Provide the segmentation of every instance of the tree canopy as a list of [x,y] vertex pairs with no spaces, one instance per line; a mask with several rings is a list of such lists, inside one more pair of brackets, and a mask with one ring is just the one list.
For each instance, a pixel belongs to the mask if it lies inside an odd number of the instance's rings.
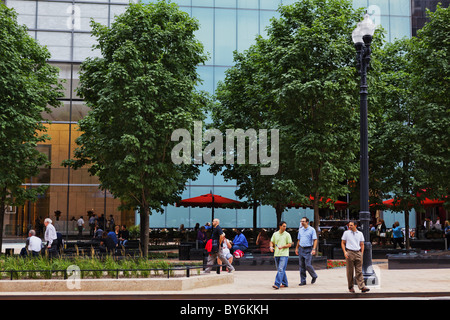
[[21,205],[27,200],[35,200],[37,196],[45,191],[44,187],[32,188],[23,188],[22,185],[25,180],[37,175],[40,167],[49,165],[47,157],[36,149],[37,144],[48,140],[49,136],[45,134],[46,128],[43,123],[42,112],[49,112],[49,106],[58,107],[61,103],[57,100],[61,95],[62,86],[58,81],[59,70],[47,63],[50,54],[46,47],[39,45],[33,38],[28,35],[27,28],[18,24],[16,12],[0,2],[0,145],[0,249],[2,244],[4,214],[6,205]]
[[101,188],[109,190],[115,197],[120,198],[126,207],[139,210],[141,221],[141,250],[147,256],[148,243],[149,215],[151,211],[163,212],[163,206],[176,202],[185,188],[188,179],[194,179],[199,171],[194,165],[174,164],[171,159],[171,150],[174,144],[171,140],[172,133],[179,128],[193,129],[193,121],[204,119],[203,110],[207,101],[203,94],[194,89],[200,79],[195,68],[206,60],[201,43],[195,38],[194,33],[199,27],[198,23],[174,4],[161,1],[153,4],[132,4],[108,27],[92,21],[93,35],[97,38],[102,57],[86,59],[81,66],[79,93],[91,109],[87,116],[79,122],[79,128],[83,133],[77,140],[78,147],[75,152],[75,160],[69,160],[64,163],[75,168],[90,165],[89,172],[99,177]]

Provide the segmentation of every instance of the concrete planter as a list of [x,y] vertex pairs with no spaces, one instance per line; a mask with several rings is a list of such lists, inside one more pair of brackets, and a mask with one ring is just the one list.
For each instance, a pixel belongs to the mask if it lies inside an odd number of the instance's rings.
[[149,278],[142,279],[138,278],[130,279],[77,279],[57,280],[46,280],[42,279],[36,280],[0,280],[0,292],[62,292],[85,291],[179,291],[224,284],[229,284],[234,282],[234,276],[230,273],[222,273],[220,274],[214,274],[174,278]]

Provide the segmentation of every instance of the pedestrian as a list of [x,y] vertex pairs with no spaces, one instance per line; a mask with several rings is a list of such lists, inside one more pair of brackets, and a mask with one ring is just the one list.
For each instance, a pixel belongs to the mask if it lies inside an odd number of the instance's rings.
[[444,237],[446,238],[447,244],[447,250],[450,250],[450,223],[447,219],[445,222],[444,229]]
[[348,286],[349,292],[354,293],[355,291],[353,287],[356,279],[357,286],[361,290],[362,294],[371,290],[365,286],[362,270],[363,259],[364,245],[364,237],[363,233],[358,230],[357,231],[356,222],[350,220],[349,226],[349,230],[345,231],[341,239],[341,246],[345,256],[346,260],[346,266]]
[[309,219],[304,216],[301,220],[301,225],[298,232],[297,243],[295,250],[295,252],[299,257],[300,286],[306,285],[306,270],[312,278],[311,285],[315,283],[318,277],[312,265],[312,256],[316,254],[317,242],[317,235],[315,229],[309,225]]
[[89,223],[90,232],[90,236],[94,236],[94,231],[96,223],[96,215],[94,214],[92,214],[89,219],[88,223]]
[[205,268],[204,273],[210,273],[213,265],[214,265],[218,258],[223,262],[221,263],[227,267],[229,273],[235,271],[235,269],[226,258],[223,252],[222,242],[225,237],[225,235],[219,224],[220,224],[220,219],[214,219],[212,225],[212,233],[211,237],[212,241],[212,248],[207,261],[207,267]]
[[393,225],[392,233],[393,237],[392,241],[393,245],[393,248],[396,249],[397,245],[398,243],[400,247],[402,250],[404,247],[404,243],[403,245],[404,240],[404,236],[402,230],[398,221],[395,221]]
[[58,243],[56,230],[52,223],[52,221],[49,217],[44,220],[44,224],[46,228],[44,235],[44,241],[47,241],[47,247],[49,254],[50,257],[57,255],[57,251]]
[[77,221],[78,232],[78,236],[81,237],[82,235],[82,234],[84,227],[84,221],[82,216],[80,216],[80,217]]
[[289,249],[292,245],[292,239],[290,234],[286,230],[286,222],[282,221],[279,224],[279,230],[272,235],[270,242],[270,252],[274,252],[274,256],[277,272],[274,285],[272,286],[274,289],[278,289],[281,287],[288,287],[288,281],[286,273],[286,269],[288,261],[289,255]]

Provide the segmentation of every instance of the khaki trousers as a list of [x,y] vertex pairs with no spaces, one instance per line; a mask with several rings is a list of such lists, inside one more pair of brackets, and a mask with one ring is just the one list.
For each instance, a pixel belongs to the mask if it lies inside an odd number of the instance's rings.
[[358,252],[347,250],[348,256],[346,259],[346,265],[348,285],[349,289],[353,288],[356,279],[357,286],[361,291],[365,286],[362,270],[363,255],[362,252]]

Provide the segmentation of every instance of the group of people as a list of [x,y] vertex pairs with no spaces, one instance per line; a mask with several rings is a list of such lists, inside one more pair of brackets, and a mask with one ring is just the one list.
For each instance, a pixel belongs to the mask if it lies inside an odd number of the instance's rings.
[[[22,248],[20,255],[23,256],[31,256],[35,257],[46,251],[47,251],[50,257],[58,256],[59,249],[62,244],[62,235],[57,232],[50,218],[46,218],[44,221],[45,230],[44,235],[44,241],[40,238],[34,229],[29,230],[28,237],[24,248]],[[110,252],[114,252],[117,247],[126,245],[130,235],[126,225],[118,226],[120,225],[115,226],[114,230],[104,232],[97,223],[94,229],[93,238],[99,240],[100,240],[100,247]]]
[[[362,269],[364,246],[364,236],[357,228],[356,222],[352,221],[348,224],[348,228],[344,233],[341,240],[341,246],[346,259],[348,287],[349,292],[355,292],[354,287],[355,282],[360,290],[364,293],[371,290],[365,286]],[[303,216],[297,236],[297,242],[295,248],[295,254],[299,256],[300,286],[307,285],[307,271],[311,277],[311,285],[319,278],[312,265],[312,258],[316,253],[318,242],[318,238],[315,229],[309,225],[309,219]],[[273,286],[274,290],[289,286],[286,272],[289,256],[289,251],[294,243],[289,232],[286,231],[286,222],[280,221],[278,231],[274,232],[269,242],[269,252],[273,252],[277,272]],[[211,247],[204,273],[209,273],[217,260],[227,267],[228,272],[235,272],[232,262],[227,257],[227,249],[232,248],[221,227],[219,219],[214,219],[212,224]],[[243,234],[238,232],[235,239],[242,239]],[[259,234],[257,241],[262,241]]]
[[[371,290],[365,286],[362,271],[362,267],[364,247],[364,235],[357,229],[356,222],[351,221],[348,225],[348,229],[343,234],[341,241],[341,246],[345,256],[346,260],[348,287],[349,292],[355,292],[354,287],[355,280],[360,290],[364,293]],[[312,256],[316,254],[318,239],[315,229],[309,225],[309,220],[306,216],[301,219],[301,224],[298,232],[295,250],[295,254],[299,256],[300,286],[306,285],[307,271],[312,278],[311,284],[315,283],[318,277],[312,265]],[[288,287],[288,281],[286,271],[289,255],[289,249],[293,244],[292,237],[286,230],[286,222],[281,221],[279,225],[279,230],[273,234],[270,243],[270,251],[274,253],[277,272],[273,288],[278,289],[281,287]]]
[[50,218],[46,218],[44,221],[45,230],[44,235],[44,241],[39,237],[37,235],[36,230],[33,229],[29,230],[28,237],[26,241],[25,247],[21,249],[20,256],[31,256],[35,257],[40,255],[43,252],[47,251],[50,257],[58,255],[58,250],[61,243],[61,236],[58,237],[58,234]]
[[108,231],[104,231],[97,226],[95,228],[94,239],[100,239],[100,249],[103,249],[109,252],[115,252],[115,249],[121,246],[125,246],[129,239],[129,232],[127,229],[126,225],[121,225],[123,226],[115,225],[114,230]]

